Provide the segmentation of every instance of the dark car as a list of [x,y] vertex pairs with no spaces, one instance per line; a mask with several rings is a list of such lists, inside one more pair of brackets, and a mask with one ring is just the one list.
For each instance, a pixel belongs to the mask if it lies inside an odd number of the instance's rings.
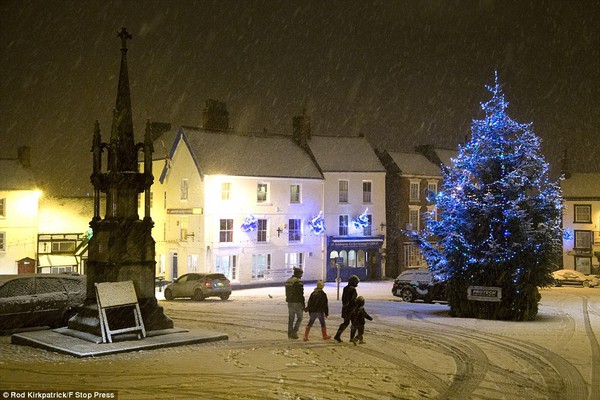
[[175,298],[186,297],[197,301],[201,301],[208,297],[219,297],[223,300],[227,300],[230,296],[232,291],[230,281],[224,274],[218,273],[190,273],[181,276],[165,287],[164,296],[166,300],[171,300]]
[[23,328],[41,326],[49,326],[53,328],[66,325],[67,321],[75,314],[76,310],[84,301],[86,297],[86,277],[81,275],[59,274],[23,274],[21,275],[0,275],[0,331],[5,331]]
[[407,302],[413,302],[417,300],[422,300],[429,303],[436,301],[446,301],[446,282],[435,279],[433,273],[426,269],[410,269],[401,273],[394,281],[391,293],[395,296],[400,297]]

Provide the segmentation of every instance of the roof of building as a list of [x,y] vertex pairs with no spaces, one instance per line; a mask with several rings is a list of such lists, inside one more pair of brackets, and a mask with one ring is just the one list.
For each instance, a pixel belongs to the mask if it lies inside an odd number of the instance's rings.
[[398,167],[402,174],[408,175],[427,176],[441,176],[440,167],[428,160],[423,154],[416,153],[387,152],[393,161]]
[[572,173],[568,179],[564,179],[561,183],[561,186],[563,194],[563,198],[600,198],[600,173]]
[[374,150],[365,137],[347,137],[317,136],[313,135],[308,142],[308,145],[323,172],[385,172],[385,169],[376,155]]
[[0,159],[0,190],[33,190],[37,188],[35,181],[33,171],[29,168],[22,166],[18,159]]
[[447,166],[453,166],[453,164],[452,159],[457,157],[458,156],[458,152],[457,150],[438,148],[434,148],[434,150],[437,155],[443,164]]
[[[230,132],[211,132],[198,128],[181,127],[178,132],[182,133],[176,137],[175,143],[182,139],[187,143],[190,150],[202,175],[220,175],[270,177],[283,177],[317,179],[323,179],[322,175],[307,152],[302,149],[292,140],[291,136],[277,135],[264,135],[238,134]],[[172,147],[170,155],[172,156],[174,149]]]

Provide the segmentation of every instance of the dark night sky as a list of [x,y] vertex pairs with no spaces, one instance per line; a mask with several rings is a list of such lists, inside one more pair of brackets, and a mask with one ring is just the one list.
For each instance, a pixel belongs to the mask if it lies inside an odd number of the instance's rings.
[[[128,61],[136,135],[141,135],[147,118],[179,125],[201,125],[201,113],[208,98],[226,101],[234,130],[291,133],[292,117],[307,109],[315,135],[366,135],[376,148],[410,152],[415,144],[433,143],[441,147],[455,147],[469,132],[471,120],[483,117],[479,104],[490,97],[484,85],[491,84],[497,68],[509,105],[509,115],[519,122],[532,122],[543,143],[542,151],[556,170],[563,151],[568,148],[574,171],[600,171],[600,2],[596,0],[520,1],[492,0],[470,1],[431,0],[377,1],[223,1],[96,1],[0,0],[0,157],[14,156],[19,145],[31,145],[37,171],[60,167],[75,169],[83,187],[88,185],[91,168],[91,143],[94,120],[99,119],[104,137],[108,141],[112,108],[115,103],[120,57],[118,31],[124,25],[134,37],[129,46]],[[56,180],[42,174],[45,184]]]

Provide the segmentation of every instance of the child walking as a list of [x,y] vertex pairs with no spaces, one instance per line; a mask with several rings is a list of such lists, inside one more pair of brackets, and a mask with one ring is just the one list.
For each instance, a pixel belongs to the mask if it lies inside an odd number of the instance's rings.
[[364,308],[365,300],[363,296],[358,296],[356,299],[356,307],[351,316],[351,335],[352,339],[350,341],[356,345],[357,343],[364,344],[365,342],[363,338],[365,323],[365,319],[372,321],[373,319],[366,311]]
[[323,291],[324,285],[323,281],[318,281],[314,290],[310,295],[306,309],[309,313],[309,320],[305,330],[303,341],[308,341],[309,333],[314,321],[318,318],[320,323],[323,340],[327,340],[331,338],[327,333],[325,320],[328,316],[328,299],[326,293]]

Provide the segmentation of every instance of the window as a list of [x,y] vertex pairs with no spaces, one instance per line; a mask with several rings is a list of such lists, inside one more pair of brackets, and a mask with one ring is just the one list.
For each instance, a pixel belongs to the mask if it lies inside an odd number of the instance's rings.
[[428,206],[427,209],[428,217],[432,220],[436,221],[437,219],[437,208],[434,206]]
[[349,185],[347,180],[340,180],[339,183],[339,203],[348,203],[348,189]]
[[180,191],[181,191],[180,198],[182,200],[187,200],[188,198],[188,179],[183,179],[181,180]]
[[188,235],[188,222],[187,218],[183,217],[182,217],[179,224],[180,228],[180,240],[183,241],[187,241]]
[[6,217],[6,199],[4,198],[0,198],[0,217]]
[[349,252],[348,250],[348,255],[347,266],[350,267],[356,267],[356,251],[354,250],[350,250]]
[[258,219],[257,222],[257,242],[267,242],[267,219]]
[[229,182],[223,182],[221,185],[221,200],[226,201],[230,200],[231,192],[231,183]]
[[339,234],[340,236],[344,236],[348,235],[348,230],[349,216],[347,215],[340,215],[339,218]]
[[583,257],[575,256],[575,270],[587,275],[591,274],[592,261],[591,257]]
[[188,272],[197,272],[198,270],[198,255],[192,254],[190,255],[188,255]]
[[364,181],[362,182],[363,188],[363,203],[371,203],[372,181]]
[[258,183],[257,186],[257,203],[263,203],[267,202],[268,196],[268,184],[264,183]]
[[592,231],[575,230],[574,232],[575,240],[575,248],[578,249],[591,249],[592,247]]
[[574,223],[591,223],[591,205],[575,205],[574,208]]
[[363,229],[363,235],[366,236],[371,236],[372,234],[372,215],[367,215],[368,225],[366,225]]
[[51,244],[51,252],[54,253],[73,253],[75,250],[75,242],[73,241],[53,241]]
[[408,229],[406,230],[419,230],[420,216],[420,209],[418,208],[410,208],[409,211],[409,219],[408,223],[410,226],[406,228]]
[[409,197],[410,201],[418,201],[420,198],[420,182],[416,181],[411,181],[410,184],[410,192]]
[[286,269],[299,268],[304,269],[304,254],[302,253],[285,253],[285,265]]
[[300,203],[300,185],[290,185],[290,203]]
[[221,256],[217,256],[216,259],[215,268],[217,273],[221,273],[225,275],[228,279],[233,280],[237,279],[237,257],[234,255],[225,255]]
[[427,194],[432,195],[438,194],[437,193],[437,182],[433,182],[429,181],[428,184],[427,189],[429,193]]
[[4,252],[5,250],[6,252],[6,236],[5,232],[0,232],[0,251]]
[[252,279],[260,279],[265,278],[265,275],[268,275],[268,271],[270,271],[271,265],[271,254],[253,254],[252,257]]
[[419,246],[414,244],[404,244],[404,261],[406,267],[417,267],[423,265],[423,258]]
[[301,241],[301,220],[299,219],[289,219],[288,222],[288,241],[292,242],[296,242]]
[[363,250],[358,250],[357,255],[357,267],[362,268],[364,268],[366,265],[366,252]]
[[220,236],[219,241],[223,243],[224,242],[233,242],[233,219],[220,219]]

